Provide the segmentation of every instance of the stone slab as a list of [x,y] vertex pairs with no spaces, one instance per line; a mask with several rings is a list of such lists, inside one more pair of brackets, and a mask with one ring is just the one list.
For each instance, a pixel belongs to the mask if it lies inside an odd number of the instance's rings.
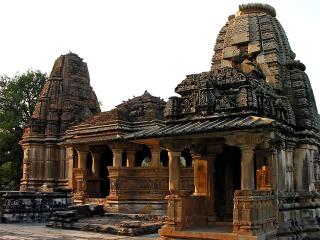
[[73,240],[75,239],[80,240],[90,240],[88,239],[103,240],[129,239],[134,240],[152,240],[159,239],[159,234],[151,234],[143,236],[135,237],[121,236],[115,235],[90,232],[71,230],[58,229],[48,228],[43,224],[0,224],[0,239],[21,240],[58,240],[56,239]]

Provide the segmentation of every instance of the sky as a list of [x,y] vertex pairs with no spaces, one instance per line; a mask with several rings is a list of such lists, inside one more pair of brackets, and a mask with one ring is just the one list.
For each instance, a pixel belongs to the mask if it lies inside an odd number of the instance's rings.
[[206,71],[210,69],[215,41],[219,31],[226,22],[229,15],[236,13],[240,4],[251,2],[269,3],[277,10],[277,18],[285,29],[292,49],[296,54],[296,58],[302,61],[306,66],[306,71],[309,76],[316,100],[320,108],[320,60],[320,26],[320,0],[271,0],[267,1],[227,0],[220,1],[210,0],[0,0],[0,7],[1,36],[0,43],[0,75],[5,74],[11,76],[17,73],[22,73],[29,69],[39,70],[43,72],[50,73],[55,59],[71,51],[83,58],[88,65],[92,87],[96,93],[104,111],[111,109],[123,101],[142,94],[147,90],[154,96],[159,96],[167,100],[170,96],[175,95],[174,89],[188,74]]

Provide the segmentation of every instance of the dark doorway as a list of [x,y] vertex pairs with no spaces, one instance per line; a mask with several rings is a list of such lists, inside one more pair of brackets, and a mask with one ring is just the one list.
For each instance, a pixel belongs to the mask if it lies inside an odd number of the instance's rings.
[[215,178],[214,182],[215,190],[214,192],[215,196],[214,206],[218,217],[220,221],[233,221],[233,200],[234,190],[241,190],[241,152],[239,148],[226,146],[224,152],[218,156],[215,162]]
[[106,147],[101,156],[100,169],[100,178],[102,179],[100,185],[100,190],[101,194],[105,197],[109,195],[110,187],[110,182],[109,177],[108,179],[109,173],[107,167],[109,166],[113,166],[113,154],[110,148],[108,147]]

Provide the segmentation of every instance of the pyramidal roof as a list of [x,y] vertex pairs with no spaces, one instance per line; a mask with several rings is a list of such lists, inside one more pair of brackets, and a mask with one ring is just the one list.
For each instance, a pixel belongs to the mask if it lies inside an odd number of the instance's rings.
[[295,59],[295,54],[292,50],[285,32],[276,17],[276,10],[267,4],[251,3],[238,6],[238,11],[229,17],[225,25],[221,28],[215,43],[211,69],[207,72],[189,75],[174,89],[182,96],[169,98],[165,111],[167,118],[174,120],[183,120],[207,116],[227,116],[231,114],[253,114],[257,116],[270,118],[291,126],[299,130],[310,129],[319,130],[318,113],[312,89],[303,63]]
[[57,136],[61,135],[71,126],[89,118],[100,110],[97,98],[91,86],[87,64],[77,55],[73,53],[70,53],[65,55],[61,55],[55,62],[50,75],[42,90],[37,103],[31,120],[30,127],[31,134],[39,134],[47,137],[52,136]]

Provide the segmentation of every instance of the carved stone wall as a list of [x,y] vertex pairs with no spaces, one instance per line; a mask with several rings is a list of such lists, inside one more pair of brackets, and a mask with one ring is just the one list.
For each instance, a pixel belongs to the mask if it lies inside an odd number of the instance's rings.
[[[108,167],[109,172],[110,184],[110,195],[106,198],[109,200],[144,200],[146,199],[161,200],[165,198],[165,196],[169,194],[168,185],[168,168],[128,168],[124,167],[122,168]],[[193,168],[181,168],[181,190],[192,192],[194,188],[193,181]]]
[[180,94],[181,98],[175,97],[170,98],[166,105],[165,116],[170,119],[178,119],[198,116],[199,117],[204,117],[212,115],[224,115],[234,113],[243,114],[249,112],[258,116],[268,117],[290,125],[295,125],[295,116],[290,103],[287,97],[279,95],[274,88],[269,86],[266,82],[262,74],[258,72],[249,73],[245,73],[236,68],[225,67],[220,69],[202,73],[190,75],[176,87],[176,92]]
[[267,237],[275,236],[276,230],[275,231],[276,211],[276,204],[275,197],[272,191],[254,190],[236,190],[234,196],[234,215],[233,222],[234,232],[245,235],[257,235],[266,233],[270,236]]
[[42,193],[28,192],[0,192],[0,223],[7,223],[30,222],[44,222],[49,215],[54,211],[61,211],[65,210],[68,206],[72,204],[71,194],[67,192],[61,193],[54,193],[46,192]]

